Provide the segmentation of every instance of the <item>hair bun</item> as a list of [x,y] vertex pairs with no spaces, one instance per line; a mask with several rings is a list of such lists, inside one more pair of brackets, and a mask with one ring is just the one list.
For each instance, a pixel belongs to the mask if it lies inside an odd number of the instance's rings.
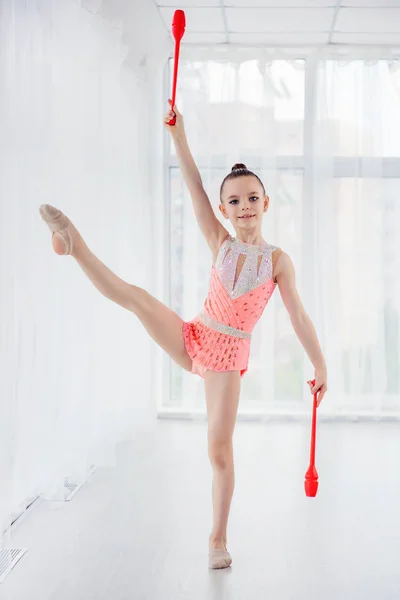
[[235,171],[240,169],[243,170],[247,170],[247,168],[245,164],[241,163],[237,163],[231,168],[233,169],[230,171]]

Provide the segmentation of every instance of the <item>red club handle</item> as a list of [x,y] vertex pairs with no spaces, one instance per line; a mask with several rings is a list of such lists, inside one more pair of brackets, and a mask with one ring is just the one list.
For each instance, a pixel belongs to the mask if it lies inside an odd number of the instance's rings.
[[[179,58],[180,48],[180,43],[185,31],[186,23],[185,14],[183,10],[176,10],[173,17],[172,26],[172,33],[175,40],[174,70],[173,77],[172,95],[171,104],[171,109],[175,104],[176,93],[177,79]],[[175,115],[168,123],[170,125],[175,125],[176,121]]]
[[[310,464],[307,471],[305,475],[305,483],[304,481],[306,496],[309,497],[315,497],[317,493],[318,487],[318,475],[317,471],[315,467],[315,456],[316,434],[316,423],[317,401],[317,393],[315,393],[313,400],[312,426],[311,433],[310,456]],[[315,379],[312,382],[313,387],[315,384]]]

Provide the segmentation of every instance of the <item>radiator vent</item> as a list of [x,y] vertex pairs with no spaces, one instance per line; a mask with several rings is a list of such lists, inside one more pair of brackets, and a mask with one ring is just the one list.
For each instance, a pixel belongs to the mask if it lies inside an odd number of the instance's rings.
[[14,567],[17,563],[24,555],[27,551],[27,549],[0,549],[0,583],[2,583],[6,577]]

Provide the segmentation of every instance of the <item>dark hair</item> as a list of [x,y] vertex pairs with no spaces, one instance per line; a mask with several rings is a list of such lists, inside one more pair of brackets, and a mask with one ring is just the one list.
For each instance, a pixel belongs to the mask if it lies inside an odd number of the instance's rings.
[[252,176],[256,177],[262,186],[264,195],[266,194],[264,186],[260,179],[256,174],[251,171],[247,169],[246,165],[242,163],[236,163],[232,168],[230,173],[225,177],[221,185],[220,190],[220,198],[222,203],[222,193],[225,182],[229,180],[244,176]]

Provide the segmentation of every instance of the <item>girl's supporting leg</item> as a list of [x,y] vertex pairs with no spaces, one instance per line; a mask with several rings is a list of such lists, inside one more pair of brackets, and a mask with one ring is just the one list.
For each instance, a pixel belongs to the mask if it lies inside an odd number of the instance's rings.
[[106,297],[134,313],[139,319],[154,341],[166,351],[176,363],[186,370],[191,371],[192,361],[185,348],[182,330],[183,321],[177,314],[155,298],[142,288],[127,283],[117,276],[96,257],[86,245],[81,235],[65,215],[52,207],[45,205],[40,211],[43,218],[54,233],[53,238],[53,247],[57,254],[63,254],[70,253],[96,288]]
[[207,371],[204,378],[205,382],[206,399],[208,420],[208,454],[213,470],[212,495],[213,507],[213,527],[209,538],[210,550],[214,548],[226,549],[227,531],[227,525],[234,487],[233,433],[235,425],[239,400],[241,383],[239,371],[231,371],[223,372]]

